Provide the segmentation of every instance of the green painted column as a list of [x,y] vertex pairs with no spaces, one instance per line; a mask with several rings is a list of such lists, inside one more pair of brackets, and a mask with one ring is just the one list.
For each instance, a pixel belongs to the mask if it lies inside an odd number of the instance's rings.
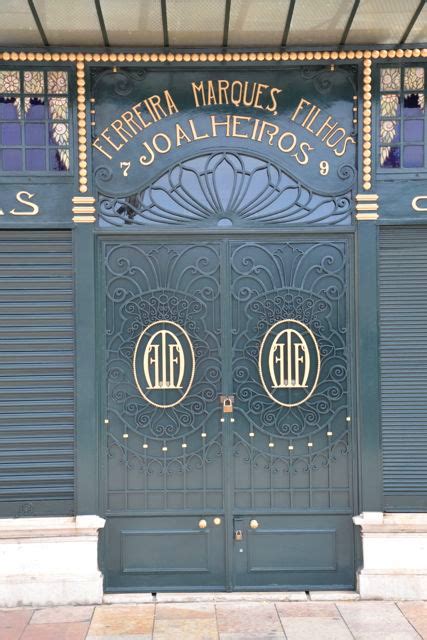
[[359,220],[356,238],[356,321],[357,331],[356,350],[358,397],[359,451],[359,476],[360,480],[359,511],[383,511],[380,405],[379,372],[379,334],[378,311],[378,227],[376,221],[372,220]]
[[76,514],[96,514],[98,510],[98,442],[96,369],[95,294],[95,238],[93,224],[79,223],[75,227],[73,234],[74,246],[76,301],[76,494]]

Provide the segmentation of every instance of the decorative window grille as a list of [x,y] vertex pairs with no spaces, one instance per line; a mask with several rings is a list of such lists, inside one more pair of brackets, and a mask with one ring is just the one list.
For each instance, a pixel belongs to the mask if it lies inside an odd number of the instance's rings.
[[379,140],[380,142],[379,165],[381,169],[404,169],[413,170],[422,169],[426,166],[425,151],[425,66],[384,66],[380,70]]
[[70,168],[70,128],[68,87],[69,83],[68,72],[64,70],[17,70],[12,68],[0,70],[0,171],[17,173],[26,172],[38,173],[43,172],[67,172]]

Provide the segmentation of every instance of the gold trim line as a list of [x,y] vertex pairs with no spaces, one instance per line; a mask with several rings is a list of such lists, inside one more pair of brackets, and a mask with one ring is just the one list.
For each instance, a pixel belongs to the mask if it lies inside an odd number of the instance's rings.
[[97,219],[93,216],[87,215],[76,215],[71,219],[76,223],[94,223]]
[[356,217],[357,220],[362,221],[373,221],[378,219],[380,216],[376,213],[357,213],[355,217]]

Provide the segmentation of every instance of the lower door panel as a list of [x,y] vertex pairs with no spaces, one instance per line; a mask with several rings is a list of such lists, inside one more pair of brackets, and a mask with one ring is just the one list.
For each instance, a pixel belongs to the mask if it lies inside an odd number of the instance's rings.
[[[329,589],[353,587],[354,580],[353,557],[354,541],[352,521],[350,515],[272,515],[235,518],[235,524],[240,521],[242,541],[234,540],[234,550],[236,585],[238,589],[278,588],[300,589],[304,590],[314,588]],[[259,527],[251,528],[255,523]]]
[[[104,535],[104,542],[108,551],[104,556],[107,566],[103,568],[107,583],[106,590],[113,591],[145,591],[182,590],[184,583],[186,589],[223,589],[225,580],[224,569],[224,530],[222,517],[220,525],[214,525],[213,520],[214,516],[199,518],[195,516],[161,516],[159,517],[118,517],[108,518]],[[206,524],[205,528],[200,528],[200,520],[202,525]]]

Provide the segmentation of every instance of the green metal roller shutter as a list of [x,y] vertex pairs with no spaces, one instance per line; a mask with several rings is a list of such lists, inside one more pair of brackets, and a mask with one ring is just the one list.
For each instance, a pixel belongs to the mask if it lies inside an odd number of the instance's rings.
[[380,232],[380,346],[381,368],[383,461],[385,505],[387,510],[425,510],[427,506],[427,227],[394,227],[382,228]]
[[71,231],[3,231],[0,235],[0,516],[33,515],[66,515],[73,512],[74,482],[74,313],[73,288],[72,240]]

